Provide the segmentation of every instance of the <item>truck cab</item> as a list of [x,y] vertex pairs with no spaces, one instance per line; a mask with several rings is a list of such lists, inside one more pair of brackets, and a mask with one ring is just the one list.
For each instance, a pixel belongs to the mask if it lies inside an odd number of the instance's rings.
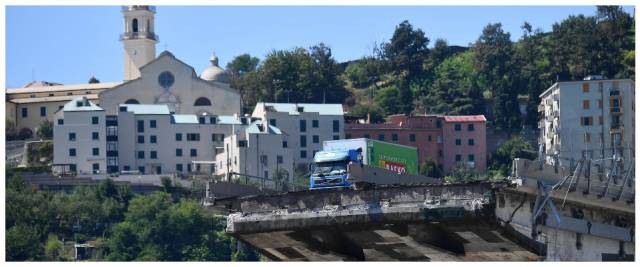
[[348,150],[320,151],[315,154],[313,162],[310,167],[311,174],[310,177],[310,189],[336,188],[343,187],[351,187],[351,183],[349,181],[349,164],[355,163],[362,164],[362,149],[350,149]]

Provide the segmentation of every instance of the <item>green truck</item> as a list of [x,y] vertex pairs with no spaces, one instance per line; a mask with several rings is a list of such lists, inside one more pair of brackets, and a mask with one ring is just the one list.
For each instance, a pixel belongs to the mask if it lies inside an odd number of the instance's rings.
[[418,178],[418,157],[416,148],[364,138],[327,141],[323,142],[323,150],[316,153],[314,157],[314,162],[311,167],[310,189],[345,187],[350,187],[356,182],[361,182],[377,184],[396,184],[409,181],[414,182],[425,179]]

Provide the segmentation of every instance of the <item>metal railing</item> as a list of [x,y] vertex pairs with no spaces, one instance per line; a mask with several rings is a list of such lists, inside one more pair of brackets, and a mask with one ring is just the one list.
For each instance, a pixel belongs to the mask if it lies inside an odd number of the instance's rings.
[[147,38],[152,40],[159,41],[159,39],[158,35],[155,34],[150,32],[130,32],[126,33],[120,34],[120,41],[125,40],[143,38]]

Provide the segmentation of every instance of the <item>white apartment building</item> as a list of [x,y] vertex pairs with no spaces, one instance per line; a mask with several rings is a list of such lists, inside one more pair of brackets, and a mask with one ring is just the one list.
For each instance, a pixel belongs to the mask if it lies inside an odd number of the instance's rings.
[[54,132],[54,152],[53,165],[54,171],[74,172],[82,174],[104,172],[107,170],[106,161],[106,144],[105,139],[106,128],[105,111],[93,103],[83,96],[75,99],[65,104],[55,115]]
[[109,173],[123,171],[138,171],[142,174],[174,174],[185,175],[193,173],[211,174],[215,172],[215,163],[216,149],[222,146],[224,138],[232,133],[234,126],[249,125],[250,119],[236,116],[194,115],[189,114],[181,115],[171,114],[167,105],[150,105],[124,104],[120,105],[118,115],[106,116],[104,110],[91,102],[85,96],[67,103],[58,115],[54,127],[54,170],[76,172],[80,174],[95,173]]
[[291,154],[294,159],[294,166],[300,164],[307,164],[312,162],[315,152],[322,150],[322,142],[328,140],[333,140],[344,139],[344,112],[341,104],[312,104],[290,103],[270,103],[258,102],[252,114],[252,117],[259,118],[270,125],[275,126],[283,132],[285,140],[283,146],[290,149]]
[[[541,103],[538,110],[541,114],[539,125],[541,135],[540,140],[543,152],[548,163],[553,164],[557,159],[560,166],[569,167],[572,161],[576,161],[584,157],[593,159],[610,158],[615,154],[623,158],[625,167],[634,156],[635,138],[635,88],[634,81],[629,79],[593,79],[589,77],[582,81],[557,82],[540,95]],[[603,161],[608,167],[611,161]]]
[[292,182],[294,162],[293,161],[293,156],[286,144],[285,137],[281,130],[260,120],[255,120],[247,126],[242,126],[234,128],[235,134],[225,137],[224,142],[224,150],[216,156],[216,165],[220,166],[217,170],[216,175],[224,175],[232,173],[243,174],[241,175],[231,175],[232,179],[244,179],[256,181],[254,178],[262,178],[269,182],[265,186],[269,188],[273,188],[273,181],[278,180],[286,184]]
[[184,175],[193,172],[207,174],[215,173],[215,155],[217,147],[222,147],[224,137],[230,135],[234,125],[248,124],[248,119],[235,116],[196,115],[186,114],[181,115],[171,114],[167,105],[150,105],[124,104],[119,107],[117,119],[117,144],[107,143],[107,151],[117,151],[117,162],[110,161],[109,166],[118,166],[119,170],[124,171],[138,170],[140,173],[147,174],[177,173]]

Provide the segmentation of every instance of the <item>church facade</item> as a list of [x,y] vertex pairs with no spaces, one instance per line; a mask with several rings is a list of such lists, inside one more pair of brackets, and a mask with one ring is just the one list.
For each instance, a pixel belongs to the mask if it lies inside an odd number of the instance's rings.
[[116,114],[119,104],[166,104],[175,114],[198,114],[233,115],[241,112],[241,98],[238,91],[229,87],[227,72],[218,66],[218,60],[215,55],[210,58],[211,64],[199,77],[192,67],[178,59],[167,50],[156,57],[156,45],[159,39],[155,32],[155,8],[150,6],[124,6],[122,10],[124,21],[124,33],[119,36],[123,44],[124,76],[122,81],[93,84],[84,84],[62,85],[45,82],[31,83],[23,88],[6,88],[5,117],[14,124],[17,130],[29,129],[35,134],[38,126],[45,121],[54,122],[56,112],[60,112],[65,103],[80,96],[84,96],[103,108],[109,116]]

